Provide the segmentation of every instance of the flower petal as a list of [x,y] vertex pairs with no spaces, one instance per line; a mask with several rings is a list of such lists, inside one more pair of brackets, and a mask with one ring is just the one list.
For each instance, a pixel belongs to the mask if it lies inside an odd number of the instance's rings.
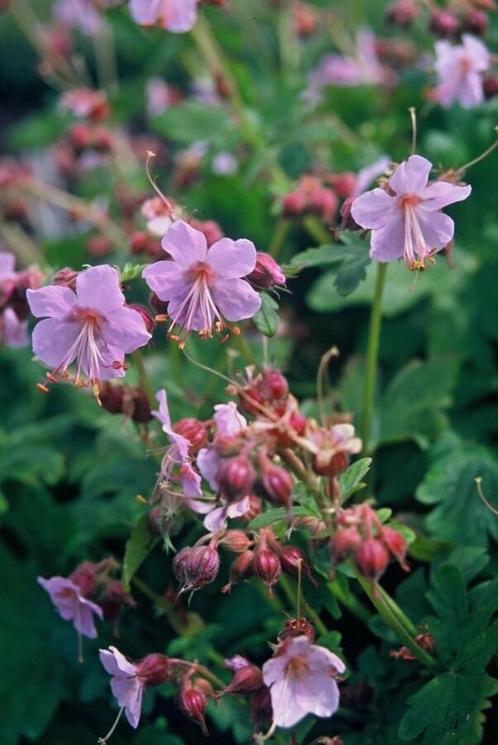
[[159,17],[162,0],[130,0],[129,8],[131,16],[136,23],[142,25],[154,25]]
[[228,278],[238,278],[245,277],[253,271],[256,263],[256,249],[254,245],[251,241],[245,239],[241,239],[234,241],[229,238],[223,238],[215,243],[208,251],[207,262],[215,271],[219,277]]
[[145,346],[152,337],[145,327],[145,323],[140,313],[132,308],[126,307],[120,307],[110,313],[107,317],[107,321],[102,328],[102,336],[109,345],[119,348],[126,354],[131,353],[140,347]]
[[438,212],[427,212],[419,208],[417,211],[417,218],[427,245],[432,249],[439,249],[443,248],[452,240],[454,233],[454,222],[449,216]]
[[179,265],[174,261],[164,261],[155,262],[144,269],[142,276],[151,290],[158,296],[160,300],[168,301],[173,297],[177,295],[191,284],[184,278],[184,272]]
[[109,265],[93,266],[78,274],[76,281],[76,291],[78,306],[88,308],[96,309],[105,315],[111,311],[123,306],[125,302],[124,296],[121,290],[118,271]]
[[28,289],[26,293],[27,300],[32,314],[36,317],[49,317],[59,319],[65,319],[72,311],[77,302],[75,293],[67,287],[55,285],[50,285],[36,290]]
[[75,322],[69,322],[58,320],[54,318],[47,318],[38,322],[35,327],[32,334],[32,345],[34,354],[39,360],[50,368],[57,369],[65,362],[69,365],[75,358],[75,354],[72,354],[70,358],[67,357],[82,328],[82,324]]
[[397,195],[410,194],[420,194],[426,186],[432,167],[432,163],[427,159],[417,155],[411,155],[408,159],[402,162],[391,177],[389,181],[390,187],[395,191]]
[[4,252],[0,251],[0,279],[4,280],[13,278],[15,275],[15,255],[9,252]]
[[370,251],[370,255],[375,261],[388,262],[401,258],[404,254],[405,234],[405,221],[401,212],[398,212],[382,229],[373,231],[371,236]]
[[437,181],[428,185],[423,194],[423,202],[421,206],[425,210],[439,210],[450,204],[467,199],[472,190],[470,185],[463,186],[454,184],[446,181]]
[[391,218],[396,207],[396,198],[392,197],[385,190],[378,188],[363,193],[353,201],[351,209],[351,215],[357,224],[366,229],[376,229],[384,227]]
[[189,269],[194,263],[206,260],[207,250],[207,244],[206,239],[203,233],[193,228],[187,223],[179,219],[171,225],[161,243],[163,250],[169,253],[175,263],[183,269]]
[[224,318],[229,321],[237,321],[249,318],[255,315],[261,306],[261,297],[244,279],[224,279],[218,281],[212,290],[213,300]]
[[171,0],[171,10],[165,14],[163,26],[168,30],[175,33],[181,33],[190,31],[194,25],[197,19],[197,8],[198,0]]

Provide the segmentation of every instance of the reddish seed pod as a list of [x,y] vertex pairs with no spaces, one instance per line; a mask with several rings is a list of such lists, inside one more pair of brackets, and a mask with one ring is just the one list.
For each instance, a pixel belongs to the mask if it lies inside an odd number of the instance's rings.
[[405,538],[396,530],[387,526],[384,526],[379,536],[385,547],[394,559],[395,558],[403,568],[408,569],[405,559],[406,559],[407,546]]
[[262,380],[260,387],[262,393],[270,398],[279,400],[284,399],[288,396],[289,388],[287,380],[282,373],[274,369],[264,369]]
[[204,693],[189,685],[183,685],[179,695],[179,701],[180,707],[184,714],[201,726],[203,732],[207,737],[208,733],[204,717],[207,706],[207,697]]
[[258,578],[262,580],[270,592],[272,587],[278,580],[281,574],[282,569],[280,560],[276,553],[269,549],[259,549],[254,552],[253,566],[254,572]]
[[188,417],[178,420],[173,426],[173,431],[178,434],[186,438],[190,443],[190,448],[193,454],[194,453],[204,446],[207,440],[207,432],[205,424],[197,419]]
[[256,264],[253,270],[246,278],[252,285],[258,289],[270,289],[286,284],[286,277],[279,265],[271,255],[263,252],[257,252],[256,259]]
[[294,482],[290,473],[282,467],[269,462],[264,467],[262,473],[262,483],[266,497],[275,504],[290,509],[292,505],[292,494],[294,486]]
[[255,665],[249,664],[235,672],[231,682],[226,688],[224,692],[226,693],[243,694],[248,694],[256,692],[263,684],[263,680],[262,671]]
[[352,553],[358,549],[362,541],[360,534],[355,527],[350,527],[348,528],[340,529],[332,537],[330,543],[331,553],[333,558],[336,562],[340,562],[349,557]]
[[240,455],[227,460],[222,466],[219,472],[218,477],[219,488],[225,497],[230,500],[236,500],[249,494],[253,487],[255,479],[255,473],[254,468],[246,455]]
[[231,529],[233,530],[228,530],[221,541],[221,544],[229,550],[235,553],[243,553],[248,550],[251,544],[251,541],[245,532],[242,530]]
[[389,555],[386,549],[380,540],[376,538],[368,538],[359,546],[354,555],[355,564],[362,575],[370,579],[376,579],[380,577],[386,569],[389,562]]
[[146,656],[137,663],[137,676],[144,681],[146,686],[156,686],[162,684],[168,679],[170,670],[169,659],[163,655],[158,653],[154,653]]
[[209,545],[207,546],[197,546],[190,549],[182,563],[181,569],[184,575],[183,590],[197,590],[213,582],[218,573],[220,565],[220,560],[219,555],[216,549]]

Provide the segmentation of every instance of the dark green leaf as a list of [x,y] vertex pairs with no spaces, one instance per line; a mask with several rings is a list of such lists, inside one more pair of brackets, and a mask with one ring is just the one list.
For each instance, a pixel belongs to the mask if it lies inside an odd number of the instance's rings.
[[262,304],[260,309],[256,315],[252,319],[253,323],[264,336],[270,337],[274,336],[277,331],[279,321],[278,304],[273,297],[266,292],[262,292],[261,295]]

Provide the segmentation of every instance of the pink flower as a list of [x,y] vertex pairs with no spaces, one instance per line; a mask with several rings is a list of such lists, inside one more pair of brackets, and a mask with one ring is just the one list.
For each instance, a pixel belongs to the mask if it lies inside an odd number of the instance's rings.
[[146,681],[138,675],[138,666],[130,661],[113,646],[106,650],[100,650],[100,660],[105,669],[111,676],[111,690],[118,703],[119,707],[124,710],[129,723],[133,728],[137,728],[140,720],[143,694]]
[[232,519],[241,517],[249,511],[251,506],[251,500],[250,496],[246,496],[241,499],[232,502],[228,502],[224,499],[220,500],[219,506],[212,508],[212,505],[203,522],[205,528],[210,532],[214,532],[223,528],[226,526],[228,517]]
[[38,359],[52,369],[54,377],[68,377],[68,369],[74,361],[76,365],[75,383],[87,382],[94,385],[99,381],[125,375],[125,355],[146,344],[152,336],[147,331],[141,314],[125,305],[125,299],[120,287],[118,272],[109,265],[88,268],[77,275],[75,291],[61,285],[54,285],[26,292],[32,315],[42,319],[35,327],[32,338],[33,350]]
[[8,307],[2,312],[0,312],[0,342],[4,343],[6,347],[15,348],[21,348],[29,345],[29,338],[27,321],[21,321],[12,308]]
[[214,446],[207,447],[200,449],[197,458],[197,464],[204,479],[206,479],[213,490],[217,491],[219,487],[217,478],[222,460],[216,449],[216,438],[235,437],[240,434],[247,425],[247,420],[239,413],[235,403],[232,401],[227,404],[219,404],[214,407],[215,411],[214,418],[216,428],[214,442]]
[[197,12],[198,0],[130,0],[130,12],[135,22],[141,25],[148,26],[159,25],[172,32],[179,33],[190,31],[194,25],[197,19]]
[[270,688],[273,716],[273,725],[286,728],[292,727],[308,714],[313,714],[319,717],[329,718],[337,710],[339,703],[339,691],[334,676],[345,671],[345,666],[341,659],[324,647],[313,644],[305,635],[286,639],[276,650],[275,656],[266,662],[262,667],[264,683]]
[[90,638],[95,638],[97,634],[94,621],[94,614],[102,619],[103,612],[101,607],[84,597],[80,587],[68,578],[56,576],[46,579],[38,576],[37,581],[47,592],[63,620],[72,620],[75,628],[81,635]]
[[159,410],[151,412],[161,422],[163,431],[168,435],[171,443],[164,456],[162,463],[162,476],[168,481],[171,477],[174,469],[178,469],[182,490],[189,507],[195,511],[203,513],[211,510],[211,505],[191,498],[202,496],[201,485],[201,477],[192,467],[189,453],[190,443],[187,438],[175,432],[172,427],[167,400],[167,392],[163,389],[157,393],[156,398],[159,404]]
[[424,268],[426,258],[446,246],[453,239],[454,223],[450,217],[440,212],[443,207],[465,199],[470,195],[471,187],[458,185],[445,181],[428,182],[432,164],[426,159],[417,155],[412,155],[398,167],[389,180],[389,190],[376,188],[365,193],[354,200],[351,210],[352,217],[360,227],[372,230],[370,255],[377,261],[387,262],[403,258],[410,269]]
[[53,9],[53,14],[56,21],[68,28],[76,28],[85,34],[92,36],[96,35],[103,27],[102,17],[95,4],[92,0],[57,0]]
[[472,108],[484,102],[483,79],[483,73],[489,69],[490,63],[490,55],[485,45],[478,39],[465,33],[462,38],[463,43],[455,46],[444,40],[438,41],[435,46],[436,52],[436,58],[435,67],[438,78],[438,84],[431,94],[431,98],[447,108],[457,101],[465,108]]
[[144,270],[143,277],[152,291],[163,301],[168,302],[168,313],[171,319],[170,332],[177,326],[182,329],[181,337],[177,337],[182,347],[190,331],[197,331],[201,337],[211,337],[213,329],[220,332],[224,329],[227,321],[237,321],[251,317],[260,309],[261,299],[244,278],[254,270],[256,262],[256,249],[250,241],[242,239],[236,241],[226,238],[219,240],[208,249],[206,239],[202,232],[194,229],[184,221],[180,220],[171,225],[162,242],[162,248],[170,255],[172,260],[155,262]]

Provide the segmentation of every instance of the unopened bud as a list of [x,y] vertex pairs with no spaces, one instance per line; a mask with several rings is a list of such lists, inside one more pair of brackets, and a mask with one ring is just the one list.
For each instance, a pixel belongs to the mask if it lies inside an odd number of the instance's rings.
[[249,494],[253,487],[255,479],[255,473],[254,468],[246,455],[238,455],[224,462],[220,470],[218,476],[218,481],[220,489],[224,496],[231,500],[239,499]]
[[465,30],[473,34],[480,36],[485,34],[489,26],[489,22],[487,14],[481,10],[475,9],[470,9],[466,14],[464,18],[463,23]]
[[229,550],[235,553],[243,553],[248,550],[252,542],[243,530],[232,529],[227,531],[220,542],[225,547]]
[[208,733],[204,716],[207,706],[207,697],[204,693],[190,686],[182,686],[179,696],[179,700],[180,708],[186,716],[201,726],[203,732],[207,737]]
[[188,417],[178,420],[173,426],[173,431],[178,434],[184,437],[189,441],[191,450],[194,453],[204,446],[207,440],[207,432],[205,424],[197,419]]
[[355,527],[350,527],[346,528],[340,529],[332,536],[330,543],[331,551],[333,559],[337,562],[343,561],[356,551],[362,542],[361,535]]
[[124,606],[135,607],[136,604],[132,596],[124,590],[122,583],[116,579],[112,579],[106,582],[104,592],[99,599],[99,604],[102,608],[105,621],[115,622]]
[[375,538],[368,538],[359,546],[354,555],[355,564],[362,575],[370,579],[377,579],[383,574],[389,562],[389,555],[386,549],[379,539]]
[[79,587],[82,595],[87,596],[91,594],[95,590],[97,582],[97,564],[90,561],[84,561],[73,571],[69,578],[73,583]]
[[137,668],[137,676],[144,681],[146,686],[156,686],[162,684],[168,679],[170,670],[169,659],[164,655],[158,653],[154,653],[146,656],[136,664]]
[[329,221],[333,218],[337,211],[338,205],[338,200],[336,194],[331,190],[323,187],[315,189],[310,197],[308,206],[310,211],[325,221]]
[[254,551],[248,550],[240,554],[233,562],[230,569],[229,579],[229,583],[222,588],[222,592],[226,593],[230,592],[233,585],[250,576],[253,570]]
[[442,9],[432,11],[429,22],[429,30],[438,36],[443,37],[454,37],[460,32],[460,24],[458,18],[450,11]]
[[61,269],[57,272],[53,278],[53,284],[63,286],[75,290],[76,286],[76,279],[79,273],[71,268],[66,267]]
[[282,569],[280,560],[276,553],[269,549],[258,549],[254,554],[253,564],[254,572],[259,579],[265,584],[270,592],[272,587],[278,580],[281,574]]
[[409,27],[417,19],[420,13],[420,10],[417,4],[414,0],[396,0],[387,10],[387,19],[394,25],[402,27]]
[[87,241],[86,246],[87,251],[94,256],[99,257],[104,257],[108,255],[112,250],[112,244],[110,240],[106,237],[102,235],[95,235],[90,237]]
[[383,526],[382,531],[379,536],[380,539],[392,557],[396,559],[405,570],[408,570],[408,566],[406,563],[406,558],[407,546],[405,538],[396,530],[387,526]]
[[483,88],[485,97],[489,100],[491,98],[498,95],[498,76],[486,76],[483,81]]
[[284,468],[268,461],[262,470],[262,483],[265,494],[270,501],[277,505],[290,509],[292,505],[292,494],[294,486],[294,482],[290,473]]
[[244,391],[239,394],[239,400],[240,408],[247,413],[256,416],[261,413],[261,407],[264,406],[265,400],[264,393],[254,386],[244,388]]
[[217,222],[213,220],[199,221],[201,220],[191,219],[190,223],[192,227],[201,232],[205,236],[208,248],[215,243],[223,238],[224,234],[221,228]]
[[121,414],[123,410],[123,404],[125,392],[124,386],[119,384],[113,384],[109,381],[103,381],[99,387],[99,400],[103,409],[112,414]]
[[280,560],[283,571],[294,576],[298,576],[299,572],[301,572],[309,576],[310,570],[303,553],[297,546],[291,545],[287,545],[282,548],[279,555]]
[[259,689],[263,684],[263,680],[262,671],[255,665],[249,664],[235,672],[231,682],[225,689],[225,693],[244,694],[248,694],[253,693]]
[[220,560],[219,555],[216,549],[208,545],[206,546],[198,546],[191,548],[187,547],[181,550],[175,557],[173,564],[173,570],[177,579],[182,583],[182,591],[193,590],[197,590],[213,582],[219,572]]
[[285,216],[290,217],[297,217],[303,214],[307,205],[307,198],[305,193],[300,190],[295,190],[285,195],[282,202],[282,211]]
[[344,172],[335,175],[333,178],[333,184],[336,194],[342,199],[349,198],[353,193],[357,182],[357,178],[355,174],[351,172]]
[[261,389],[263,394],[272,399],[284,399],[288,396],[289,388],[288,383],[284,375],[276,369],[265,369],[262,376]]
[[286,281],[286,277],[279,265],[271,255],[263,252],[257,252],[256,259],[256,264],[253,270],[246,278],[248,282],[258,289],[271,289],[278,286],[285,285]]
[[261,500],[255,495],[249,495],[248,499],[250,504],[249,508],[242,517],[243,521],[248,523],[255,519],[260,513],[261,515],[262,507]]

